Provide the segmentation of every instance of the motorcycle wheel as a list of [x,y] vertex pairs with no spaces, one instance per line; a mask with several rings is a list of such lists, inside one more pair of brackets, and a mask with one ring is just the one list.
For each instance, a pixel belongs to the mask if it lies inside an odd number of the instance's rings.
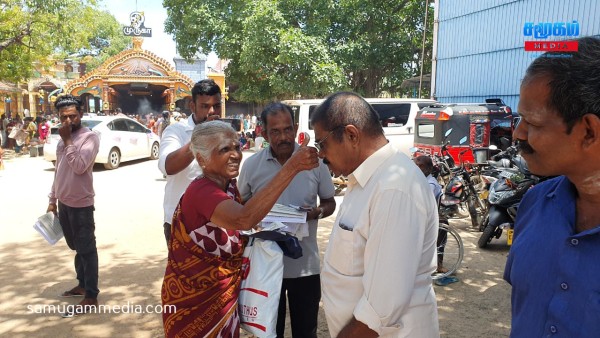
[[484,229],[482,234],[480,238],[479,239],[477,244],[479,248],[485,248],[491,241],[495,233],[496,227],[497,226],[490,225],[489,222],[489,218],[488,218],[483,222],[487,222],[483,225]]

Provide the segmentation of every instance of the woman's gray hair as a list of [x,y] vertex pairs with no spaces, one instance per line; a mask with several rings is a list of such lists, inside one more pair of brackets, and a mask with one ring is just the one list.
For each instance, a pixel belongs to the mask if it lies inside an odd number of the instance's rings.
[[208,162],[214,149],[219,145],[220,141],[229,136],[237,138],[237,134],[230,124],[218,120],[203,123],[196,125],[193,131],[192,135],[190,148],[195,157],[198,153],[201,158]]

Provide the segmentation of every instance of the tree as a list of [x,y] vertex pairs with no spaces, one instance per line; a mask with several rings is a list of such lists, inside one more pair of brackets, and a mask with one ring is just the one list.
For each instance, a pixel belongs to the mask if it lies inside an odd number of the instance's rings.
[[28,79],[32,76],[37,67],[47,68],[53,58],[60,58],[79,53],[83,49],[93,50],[104,44],[97,52],[109,52],[110,48],[122,48],[127,44],[121,36],[119,23],[109,14],[96,9],[96,0],[0,0],[0,63],[0,79],[12,82],[17,82]]
[[163,4],[167,10],[168,16],[164,29],[175,37],[180,55],[189,59],[199,51],[206,52],[214,51],[222,58],[231,60],[226,70],[229,83],[238,83],[240,89],[233,94],[236,99],[261,102],[274,99],[291,98],[299,94],[303,97],[320,97],[337,90],[350,89],[367,96],[377,96],[383,91],[398,93],[402,79],[417,75],[421,49],[423,18],[427,1],[405,0],[383,0],[372,2],[361,0],[313,0],[309,2],[298,0],[240,0],[232,2],[225,0],[164,0]]

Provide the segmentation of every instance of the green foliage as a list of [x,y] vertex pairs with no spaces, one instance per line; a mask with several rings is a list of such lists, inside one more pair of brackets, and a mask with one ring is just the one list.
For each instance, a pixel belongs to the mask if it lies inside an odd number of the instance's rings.
[[[226,73],[229,83],[237,83],[240,87],[233,95],[237,100],[263,102],[275,99],[302,97],[321,97],[335,91],[350,89],[367,96],[377,96],[384,91],[396,95],[402,92],[400,84],[405,79],[419,74],[424,14],[427,1],[407,0],[381,0],[375,1],[353,0],[239,0],[235,1],[219,0],[163,0],[168,16],[164,29],[175,37],[180,55],[189,59],[197,53],[215,51],[221,58],[230,60]],[[430,72],[433,10],[430,6],[427,44],[425,73]]]
[[122,36],[120,25],[112,15],[98,10],[96,0],[0,0],[0,68],[0,79],[12,82],[17,82],[26,80],[33,76],[35,70],[47,69],[52,58],[61,58],[78,53],[83,49],[96,51],[101,54],[93,61],[98,61],[106,58],[108,54],[118,52],[126,46],[128,41]]

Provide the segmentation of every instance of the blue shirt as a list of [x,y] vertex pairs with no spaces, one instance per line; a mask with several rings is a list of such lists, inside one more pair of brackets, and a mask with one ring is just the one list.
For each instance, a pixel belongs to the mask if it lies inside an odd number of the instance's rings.
[[600,225],[580,233],[576,233],[576,189],[566,177],[561,176],[538,185],[528,192],[520,205],[515,225],[514,242],[509,254],[503,278],[512,285],[512,328],[511,337],[600,337]]
[[431,188],[435,198],[438,199],[438,198],[442,193],[442,189],[436,178],[434,178],[431,174],[427,176],[427,180]]

